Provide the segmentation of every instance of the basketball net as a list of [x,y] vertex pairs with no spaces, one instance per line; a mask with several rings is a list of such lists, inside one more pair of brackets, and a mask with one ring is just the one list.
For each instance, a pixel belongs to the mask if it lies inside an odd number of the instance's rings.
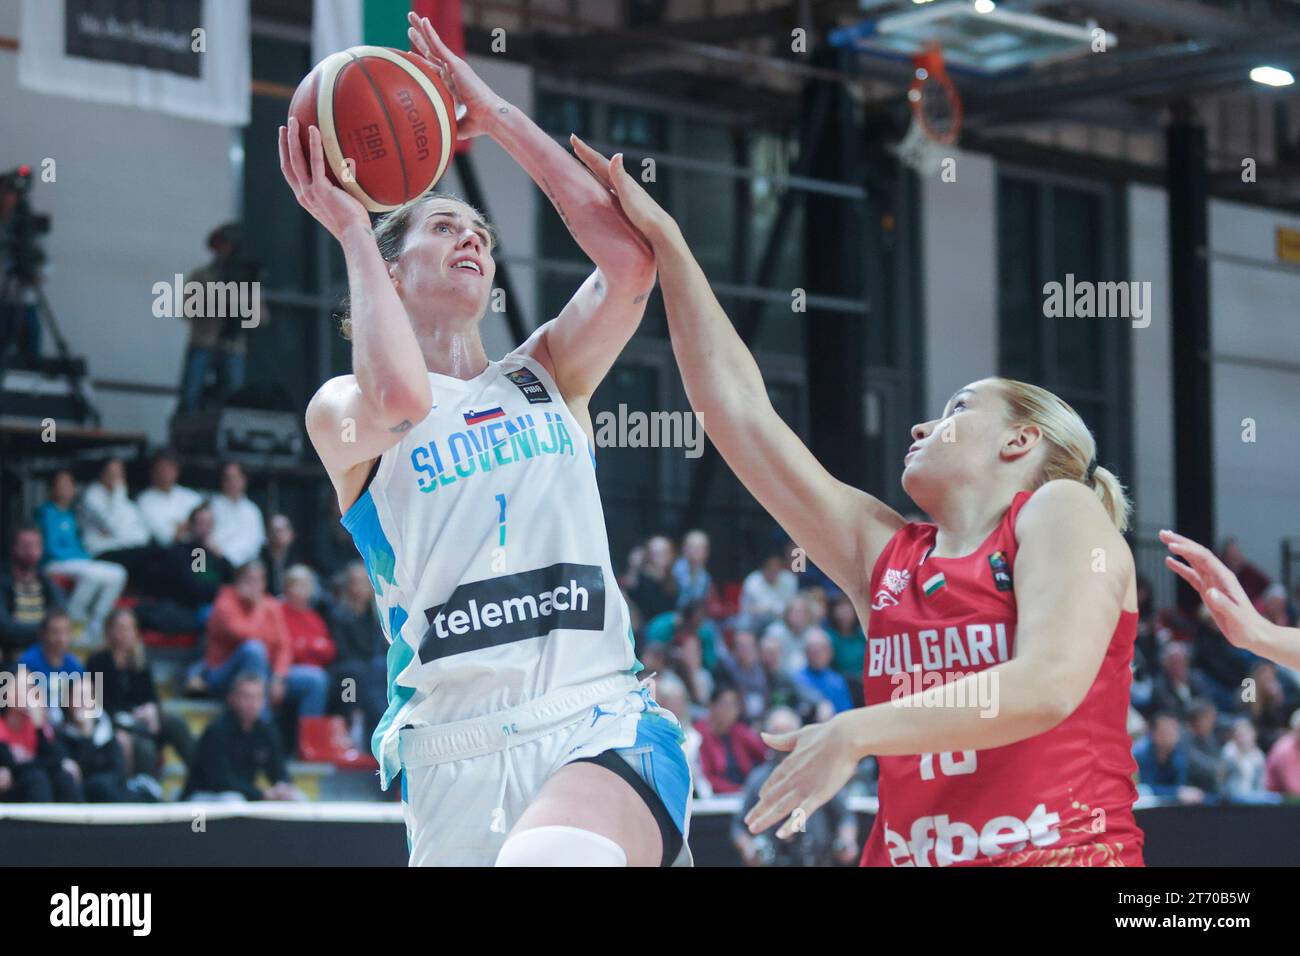
[[952,155],[960,133],[963,117],[961,100],[946,70],[940,48],[935,44],[913,57],[914,75],[907,94],[913,119],[906,134],[894,149],[900,160],[923,175],[935,175],[940,171],[944,160]]

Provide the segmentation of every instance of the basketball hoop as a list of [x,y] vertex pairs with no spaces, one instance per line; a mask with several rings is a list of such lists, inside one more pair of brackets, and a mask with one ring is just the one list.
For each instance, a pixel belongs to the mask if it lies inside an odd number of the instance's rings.
[[946,70],[940,47],[932,45],[913,58],[914,74],[907,95],[913,118],[907,133],[895,148],[900,160],[923,174],[935,174],[940,170],[944,159],[951,155],[950,147],[956,144],[961,130],[963,115],[961,100]]

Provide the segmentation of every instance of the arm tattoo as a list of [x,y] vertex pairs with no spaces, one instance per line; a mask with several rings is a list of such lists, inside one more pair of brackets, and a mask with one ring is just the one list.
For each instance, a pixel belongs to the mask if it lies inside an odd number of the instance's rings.
[[574,237],[576,242],[577,237],[570,221],[562,206],[558,197],[550,185],[549,181],[543,176],[542,181],[543,189],[570,233]]
[[389,431],[395,434],[402,434],[409,430],[413,427],[412,423],[408,420],[405,420],[397,425],[390,428]]
[[640,304],[648,298],[649,293],[644,293],[639,295],[633,300],[633,304]]

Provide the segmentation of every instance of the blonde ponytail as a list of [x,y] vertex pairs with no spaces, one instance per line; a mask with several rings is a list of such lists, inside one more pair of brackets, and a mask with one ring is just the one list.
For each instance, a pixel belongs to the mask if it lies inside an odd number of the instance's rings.
[[1123,486],[1117,477],[1106,468],[1097,467],[1089,483],[1113,522],[1121,533],[1128,531],[1131,505]]
[[1000,377],[997,382],[1009,407],[1011,420],[1015,423],[1032,423],[1038,426],[1047,442],[1048,451],[1039,480],[1040,485],[1052,480],[1067,479],[1081,481],[1093,490],[1112,521],[1121,533],[1128,531],[1131,506],[1123,485],[1113,473],[1097,464],[1095,439],[1085,423],[1074,409],[1053,393],[1038,386]]

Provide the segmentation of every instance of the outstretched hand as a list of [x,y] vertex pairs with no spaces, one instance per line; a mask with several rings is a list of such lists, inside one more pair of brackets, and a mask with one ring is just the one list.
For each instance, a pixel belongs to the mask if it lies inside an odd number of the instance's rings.
[[1233,572],[1210,550],[1197,542],[1171,531],[1165,530],[1159,533],[1160,539],[1174,555],[1185,559],[1187,564],[1166,555],[1165,562],[1168,568],[1196,589],[1219,629],[1234,646],[1251,650],[1257,645],[1266,622],[1255,608]]
[[342,188],[331,182],[327,175],[320,132],[316,125],[309,128],[307,156],[303,156],[298,121],[291,117],[287,126],[278,127],[278,140],[280,167],[298,202],[336,238],[341,240],[343,232],[349,225],[363,224],[369,229],[370,223],[369,215],[362,203]]
[[825,723],[813,724],[788,734],[762,734],[764,741],[774,750],[788,752],[761,788],[759,801],[743,819],[751,834],[758,834],[783,821],[777,833],[777,838],[786,839],[803,829],[803,821],[837,794],[853,775],[860,758],[849,741],[845,723],[834,719]]
[[419,17],[413,11],[408,14],[408,35],[414,52],[428,61],[439,74],[452,96],[456,109],[457,139],[466,139],[486,134],[497,110],[506,105],[462,58],[452,51],[441,39],[427,17]]
[[623,153],[618,153],[610,160],[573,134],[570,139],[576,155],[615,199],[621,212],[651,247],[670,236],[676,228],[675,221],[624,168]]

